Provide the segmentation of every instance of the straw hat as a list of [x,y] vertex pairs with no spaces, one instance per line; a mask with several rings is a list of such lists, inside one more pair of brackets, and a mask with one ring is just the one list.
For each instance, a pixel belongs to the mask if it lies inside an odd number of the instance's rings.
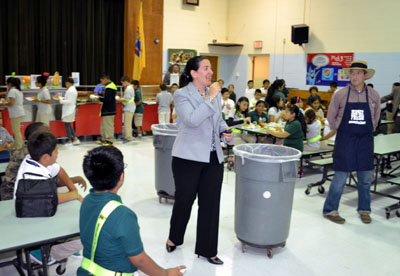
[[350,70],[353,69],[360,69],[365,71],[366,73],[366,80],[372,78],[375,73],[375,70],[370,68],[368,68],[368,64],[366,61],[360,60],[356,60],[351,63],[350,68],[343,68],[344,72],[346,75],[350,76]]

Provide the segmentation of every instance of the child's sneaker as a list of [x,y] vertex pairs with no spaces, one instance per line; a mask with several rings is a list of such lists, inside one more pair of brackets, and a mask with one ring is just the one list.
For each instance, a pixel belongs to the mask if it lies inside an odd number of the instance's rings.
[[73,143],[70,141],[66,142],[64,145],[65,147],[69,147],[72,146]]
[[75,138],[72,144],[75,145],[79,145],[80,144],[80,140],[76,138],[76,140]]
[[[42,262],[42,258],[41,251],[42,250],[38,249],[30,252],[30,256],[33,261],[41,265],[43,264]],[[49,257],[47,263],[47,265],[50,265],[56,262],[56,260],[50,256]]]
[[70,256],[73,258],[79,259],[83,259],[83,257],[81,253],[79,252],[77,252],[72,255]]

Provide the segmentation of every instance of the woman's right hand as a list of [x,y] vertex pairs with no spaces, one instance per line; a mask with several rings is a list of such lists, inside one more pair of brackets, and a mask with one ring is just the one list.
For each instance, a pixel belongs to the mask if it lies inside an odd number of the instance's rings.
[[219,83],[217,82],[213,82],[215,83],[211,84],[209,92],[209,97],[213,98],[217,97],[217,96],[220,92],[221,91],[221,87]]
[[182,266],[177,267],[168,269],[165,271],[167,271],[167,275],[170,276],[174,276],[178,275],[181,276],[184,274],[180,272],[180,270],[185,269],[186,269],[186,267],[182,265]]

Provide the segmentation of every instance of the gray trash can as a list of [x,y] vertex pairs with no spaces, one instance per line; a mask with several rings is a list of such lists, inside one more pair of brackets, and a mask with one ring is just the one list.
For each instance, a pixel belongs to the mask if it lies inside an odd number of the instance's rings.
[[172,169],[171,165],[172,161],[171,151],[178,131],[176,124],[153,124],[151,128],[153,133],[153,143],[155,150],[155,187],[161,204],[162,198],[165,198],[167,202],[169,198],[170,199],[174,199],[175,191],[175,186],[173,177],[172,173]]
[[298,163],[301,156],[301,152],[295,149],[289,147],[266,144],[243,144],[234,147],[236,180],[235,203],[235,232],[238,238],[242,243],[242,251],[245,252],[246,244],[255,247],[266,248],[268,257],[272,258],[272,248],[285,246],[289,232],[294,190],[298,169]]

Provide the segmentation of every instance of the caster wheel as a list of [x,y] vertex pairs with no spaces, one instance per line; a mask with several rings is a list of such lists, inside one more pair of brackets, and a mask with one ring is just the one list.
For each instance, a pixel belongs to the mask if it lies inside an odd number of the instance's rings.
[[242,244],[242,253],[245,253],[246,251],[246,245],[244,244]]
[[284,248],[286,246],[286,242],[284,242],[281,246],[281,248]]
[[318,192],[321,194],[323,194],[325,192],[325,188],[323,186],[319,186],[318,188]]
[[270,257],[270,260],[273,256],[272,248],[267,248],[267,255],[269,259]]
[[66,270],[66,267],[62,267],[60,264],[58,267],[57,265],[56,272],[59,276],[60,275],[64,274]]
[[159,202],[161,205],[162,201],[162,198],[160,196],[159,198]]
[[386,212],[386,219],[389,219],[390,217],[390,212]]
[[308,188],[305,190],[305,194],[308,195],[310,194],[310,188]]
[[400,211],[396,211],[396,216],[399,217],[400,217]]

